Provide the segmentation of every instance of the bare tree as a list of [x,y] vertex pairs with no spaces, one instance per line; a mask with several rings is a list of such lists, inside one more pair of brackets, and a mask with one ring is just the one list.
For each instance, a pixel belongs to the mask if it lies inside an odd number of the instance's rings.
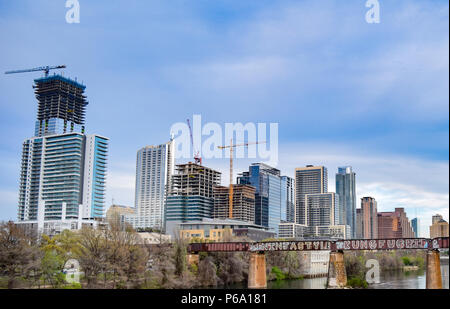
[[97,280],[100,274],[105,274],[107,271],[107,242],[103,231],[90,228],[83,228],[80,233],[80,251],[78,255],[78,259],[87,281],[88,288],[93,288],[97,287]]
[[38,268],[39,262],[40,264],[41,253],[38,249],[36,239],[28,235],[25,232],[23,228],[10,221],[0,223],[0,274],[8,277],[8,288],[14,288],[18,277],[30,278]]

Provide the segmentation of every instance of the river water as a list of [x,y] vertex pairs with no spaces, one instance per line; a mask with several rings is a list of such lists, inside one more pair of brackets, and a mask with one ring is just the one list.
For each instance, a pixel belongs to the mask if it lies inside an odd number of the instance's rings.
[[[426,274],[424,270],[419,270],[417,271],[411,271],[407,272],[399,271],[389,272],[385,271],[380,273],[380,283],[376,284],[370,284],[368,288],[371,289],[426,289]],[[270,289],[325,289],[327,280],[326,278],[311,278],[313,279],[293,280],[269,281],[267,288]],[[449,264],[441,265],[441,271],[443,282],[443,288],[449,289]],[[246,283],[237,283],[226,287],[220,287],[218,288],[239,289],[247,289]]]

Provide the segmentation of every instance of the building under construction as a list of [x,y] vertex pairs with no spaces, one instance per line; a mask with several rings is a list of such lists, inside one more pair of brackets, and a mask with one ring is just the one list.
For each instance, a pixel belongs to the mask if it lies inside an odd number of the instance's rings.
[[54,76],[40,78],[35,80],[35,85],[33,86],[38,103],[37,119],[35,129],[35,136],[42,136],[50,134],[61,134],[75,132],[84,133],[85,115],[85,109],[88,103],[84,94],[85,86],[73,80],[64,77],[60,75],[52,75]]
[[[255,223],[255,194],[256,188],[249,185],[241,185],[233,185],[233,211],[232,217],[234,220],[238,220]],[[229,187],[218,186],[214,188],[214,205],[213,218],[218,219],[224,219],[229,218]]]
[[221,173],[214,170],[195,163],[189,162],[190,163],[177,165],[175,169],[175,173],[171,178],[166,202],[165,227],[165,232],[176,236],[179,223],[201,220],[204,218],[212,218],[214,205],[214,188],[220,184],[221,180]]

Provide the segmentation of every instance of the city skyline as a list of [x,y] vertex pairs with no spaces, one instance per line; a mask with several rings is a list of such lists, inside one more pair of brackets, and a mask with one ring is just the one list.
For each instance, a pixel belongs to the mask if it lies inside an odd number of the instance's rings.
[[[356,186],[357,201],[364,196],[372,196],[377,200],[379,211],[389,211],[401,206],[411,215],[417,211],[422,236],[427,236],[432,214],[440,213],[448,220],[448,3],[439,0],[432,4],[415,1],[400,1],[395,4],[383,3],[383,17],[380,25],[367,25],[364,20],[365,6],[358,2],[339,4],[335,0],[319,5],[309,1],[300,4],[289,1],[234,4],[225,8],[223,3],[173,7],[158,1],[128,6],[82,3],[82,16],[80,25],[69,25],[64,22],[65,7],[48,1],[25,1],[21,3],[0,3],[0,20],[12,26],[1,28],[0,68],[4,71],[48,64],[68,64],[63,75],[83,79],[90,102],[87,133],[99,132],[110,138],[109,167],[106,204],[113,198],[118,204],[134,205],[135,153],[144,145],[160,144],[166,142],[170,126],[195,114],[202,114],[205,122],[276,122],[280,123],[279,168],[283,175],[294,177],[294,168],[309,164],[326,166],[331,176],[342,166],[352,166],[357,175]],[[3,200],[0,210],[0,220],[17,219],[21,143],[34,132],[33,120],[37,106],[31,86],[38,72],[12,76],[1,75],[0,130],[10,133],[3,136],[0,189]],[[204,165],[222,172],[222,184],[227,185],[228,160],[207,160]],[[126,52],[133,56],[123,63],[123,54],[102,30],[105,26],[116,34],[121,46],[129,45]],[[237,159],[235,172],[243,171],[256,160]],[[29,29],[39,29],[50,34],[38,42]],[[327,52],[318,48],[332,37],[339,37],[339,44],[331,40]],[[321,116],[320,125],[308,118],[308,114]],[[335,192],[334,177],[329,177],[329,192]],[[50,26],[48,21],[61,22],[61,28]],[[52,36],[61,38],[60,44],[52,45]],[[126,37],[133,29],[137,33],[135,37]],[[281,101],[283,108],[273,108]],[[128,31],[119,31],[125,24]],[[111,88],[117,89],[113,96],[110,92]],[[355,75],[363,78],[355,82]],[[239,106],[242,113],[234,113]]]

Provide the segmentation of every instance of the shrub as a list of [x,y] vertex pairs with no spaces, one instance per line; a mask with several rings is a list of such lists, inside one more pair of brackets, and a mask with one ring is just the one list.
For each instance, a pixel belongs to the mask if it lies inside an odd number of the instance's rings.
[[402,258],[403,263],[405,266],[409,266],[413,265],[413,264],[410,258],[406,256],[405,256],[403,257]]
[[283,280],[287,277],[286,276],[277,266],[276,266],[272,267],[272,268],[271,272],[275,274],[276,278],[276,280]]
[[66,285],[62,288],[67,289],[81,289],[82,287],[80,283],[79,283],[74,282],[69,285]]
[[350,277],[347,281],[347,286],[349,286],[355,288],[364,288],[364,289],[368,287],[368,284],[366,280],[359,276],[352,276],[354,277]]

